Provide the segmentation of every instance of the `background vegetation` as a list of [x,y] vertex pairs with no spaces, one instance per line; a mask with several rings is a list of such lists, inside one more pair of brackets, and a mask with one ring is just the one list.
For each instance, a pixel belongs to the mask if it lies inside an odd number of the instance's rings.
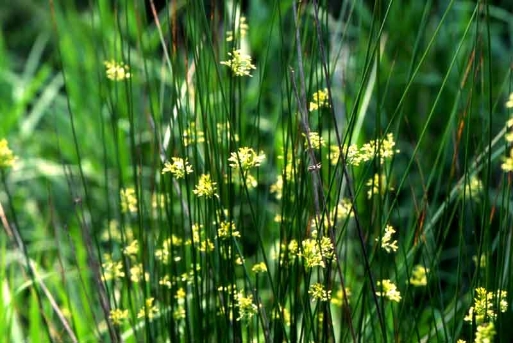
[[[513,139],[507,124],[512,108],[513,5],[508,1],[292,1],[284,0],[224,1],[24,1],[0,4],[0,139],[6,139],[0,146],[0,336],[11,342],[153,342],[210,341],[401,342],[513,342],[511,298],[513,291],[513,241],[510,144]],[[242,76],[233,71],[235,49],[242,54]]]

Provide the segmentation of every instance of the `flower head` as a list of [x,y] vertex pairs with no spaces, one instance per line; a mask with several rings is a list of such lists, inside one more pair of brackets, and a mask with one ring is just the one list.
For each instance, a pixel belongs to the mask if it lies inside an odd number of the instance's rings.
[[376,290],[376,295],[381,297],[382,296],[387,298],[392,301],[399,302],[400,302],[401,298],[400,293],[397,289],[396,285],[386,278],[385,280],[378,281],[377,284],[379,290],[377,292]]
[[513,171],[513,149],[511,149],[508,157],[504,158],[504,162],[501,166],[502,170],[506,172],[510,172]]
[[506,103],[506,107],[509,108],[513,108],[513,94],[512,92],[509,96],[508,101]]
[[8,141],[5,139],[1,139],[0,142],[0,169],[9,167],[13,166],[17,158],[9,148],[8,145]]
[[[381,239],[381,247],[388,253],[392,252],[391,251],[395,252],[398,250],[397,241],[398,240],[392,240],[392,235],[396,232],[394,228],[390,225],[385,226],[385,232],[382,238]],[[378,237],[375,241],[379,241]]]
[[371,199],[373,195],[378,195],[382,196],[387,190],[387,189],[391,191],[395,189],[394,188],[387,184],[387,179],[385,175],[376,173],[373,178],[369,179],[366,184],[370,189],[367,192],[368,198]]
[[236,26],[235,34],[232,30],[227,31],[227,36],[225,41],[230,42],[234,40],[234,36],[236,39],[240,33],[240,38],[244,38],[246,35],[249,28],[249,26],[246,21],[246,17],[242,16],[241,16]]
[[265,263],[264,262],[260,262],[253,265],[252,270],[255,273],[260,273],[265,272],[267,271],[267,267]]
[[125,64],[119,63],[113,60],[109,60],[111,61],[105,61],[104,64],[106,68],[106,74],[108,79],[115,81],[121,81],[125,79],[127,79],[131,77],[131,75],[129,71],[129,67]]
[[145,306],[139,310],[138,315],[137,313],[137,318],[147,317],[150,321],[151,320],[155,317],[155,315],[159,313],[159,309],[157,306],[153,305],[154,299],[153,297],[152,297],[145,300]]
[[235,294],[236,305],[239,311],[239,316],[236,321],[244,320],[248,320],[252,318],[257,312],[258,308],[253,302],[253,298],[251,294],[245,297],[241,290]]
[[493,321],[488,323],[482,324],[477,327],[475,339],[474,343],[489,343],[494,342],[494,338],[496,334],[496,332]]
[[172,174],[176,179],[184,178],[186,174],[189,174],[193,172],[193,168],[192,167],[187,160],[182,158],[176,157],[172,157],[172,159],[173,163],[167,162],[166,161],[164,167],[162,170],[162,174],[168,173],[168,172]]
[[138,207],[138,203],[135,190],[134,188],[128,188],[124,189],[121,189],[120,192],[121,206],[122,212],[127,213],[125,212],[130,212],[132,213],[137,212]]
[[120,325],[123,320],[128,318],[128,310],[114,309],[115,310],[111,310],[110,313],[109,318],[114,325]]
[[250,56],[242,53],[241,49],[237,49],[228,54],[231,58],[231,60],[219,62],[222,64],[227,66],[231,68],[235,76],[248,76],[252,77],[249,71],[256,69],[256,68],[252,63]]
[[[311,144],[312,149],[318,149],[322,146],[323,147],[325,146],[325,142],[323,137],[318,134],[320,133],[315,132],[311,132],[308,134],[308,138],[309,139],[305,139],[305,149],[308,149]],[[302,133],[302,135],[306,138],[307,136],[306,134]]]
[[218,235],[220,239],[227,239],[233,237],[240,237],[240,232],[236,230],[236,227],[234,222],[232,222],[224,221],[220,223],[218,230]]
[[310,102],[309,106],[309,110],[312,111],[316,110],[319,108],[328,107],[330,106],[329,101],[329,96],[328,91],[325,87],[325,89],[315,92],[312,97],[312,102]]
[[238,148],[238,152],[232,152],[230,158],[228,159],[230,167],[237,169],[239,167],[243,170],[247,170],[254,167],[259,167],[265,158],[265,154],[261,151],[258,155],[252,148],[244,147]]
[[494,321],[497,317],[497,312],[504,312],[507,310],[508,304],[506,300],[507,292],[502,290],[495,292],[488,292],[484,287],[480,287],[475,290],[474,306],[470,307],[468,314],[463,320],[472,322],[474,315],[477,325],[481,324],[487,321]]
[[210,174],[202,174],[198,183],[193,191],[193,193],[197,195],[199,197],[205,197],[210,198],[213,196],[217,196],[216,191],[216,182],[211,181],[211,177]]
[[418,287],[427,285],[427,273],[430,270],[420,265],[416,265],[413,269],[412,272],[412,276],[411,276],[409,281],[411,285]]
[[314,300],[325,301],[329,301],[331,298],[331,290],[326,290],[324,286],[320,283],[316,283],[312,285],[311,285],[308,292],[312,297],[312,301]]

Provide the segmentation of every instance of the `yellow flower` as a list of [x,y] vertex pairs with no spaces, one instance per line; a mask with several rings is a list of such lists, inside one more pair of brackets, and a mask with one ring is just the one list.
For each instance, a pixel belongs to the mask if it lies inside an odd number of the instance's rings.
[[254,167],[259,167],[265,158],[265,154],[261,151],[259,155],[251,148],[245,147],[238,148],[238,152],[232,152],[230,158],[228,159],[230,167],[231,167],[237,170],[240,166],[242,170],[248,170]]
[[182,138],[184,146],[186,147],[192,144],[199,143],[203,143],[205,140],[203,131],[197,129],[196,124],[195,122],[190,122],[189,126],[184,131],[182,135]]
[[198,183],[193,191],[193,193],[199,197],[203,196],[209,198],[213,196],[217,196],[216,191],[216,183],[212,182],[210,174],[202,174]]
[[506,103],[506,107],[509,108],[513,108],[513,94],[512,92],[509,96],[508,101]]
[[[506,300],[507,296],[507,292],[503,290],[500,290],[495,293],[489,292],[484,287],[480,287],[475,290],[474,306],[470,307],[468,314],[464,319],[466,321],[472,322],[474,316],[478,325],[483,323],[488,320],[493,322],[497,317],[497,311],[506,312],[507,310],[508,304]],[[498,309],[497,306],[497,301],[498,303]]]
[[113,60],[109,60],[111,61],[105,61],[104,64],[106,68],[106,74],[108,79],[116,81],[121,81],[125,79],[127,79],[131,77],[131,75],[129,71],[129,67],[125,64],[119,63]]
[[131,242],[130,245],[126,246],[123,251],[125,255],[137,255],[139,248],[138,242],[139,241],[135,240]]
[[137,201],[136,193],[134,188],[128,188],[124,189],[121,189],[120,192],[121,206],[122,212],[127,213],[125,212],[130,212],[132,213],[137,212],[138,207],[137,206],[138,202]]
[[[331,304],[339,307],[343,306],[345,302],[344,299],[344,293],[342,288],[339,288],[335,294],[335,296],[331,298]],[[351,295],[351,291],[350,289],[346,287],[345,289],[345,293],[348,299],[348,303],[349,302],[349,298]]]
[[184,178],[186,174],[189,174],[193,172],[193,168],[192,167],[187,160],[182,158],[176,157],[172,157],[172,159],[173,163],[168,162],[166,161],[163,169],[162,170],[162,174],[168,173],[168,172],[172,174],[176,179]]
[[9,148],[8,145],[8,141],[5,139],[1,139],[0,142],[0,169],[4,168],[11,167],[13,166],[17,158]]
[[509,155],[509,157],[503,158],[504,162],[501,166],[502,170],[506,172],[510,172],[513,171],[513,149],[511,149]]
[[218,235],[220,239],[227,239],[233,237],[240,237],[240,233],[236,229],[234,221],[230,222],[224,221],[220,223],[220,226],[218,230]]
[[145,300],[145,306],[139,310],[137,317],[137,318],[141,318],[146,316],[149,320],[152,320],[155,316],[155,315],[159,313],[159,309],[157,306],[153,305],[154,299],[153,297]]
[[496,332],[493,321],[488,323],[482,324],[477,327],[475,339],[474,343],[489,343],[494,342],[494,338],[496,334]]
[[311,285],[308,292],[312,297],[312,301],[316,300],[323,301],[329,301],[331,298],[331,290],[326,290],[324,286],[320,283],[316,283],[312,285]]
[[110,311],[109,319],[111,320],[114,325],[120,325],[123,320],[128,318],[128,310],[115,309]]
[[252,77],[249,71],[256,69],[256,68],[252,63],[250,56],[242,53],[241,49],[237,49],[228,54],[231,58],[231,60],[219,62],[222,64],[227,66],[231,68],[235,76],[248,76]]
[[427,285],[427,273],[430,270],[420,265],[416,265],[413,269],[412,272],[412,276],[411,276],[409,281],[411,285],[418,287]]
[[121,261],[119,262],[114,262],[109,255],[104,256],[105,260],[106,261],[102,264],[103,272],[102,280],[105,281],[113,280],[119,278],[121,278],[125,276],[125,274],[123,270],[123,265]]
[[[388,224],[385,228],[385,231],[384,235],[381,240],[381,248],[382,248],[388,253],[392,252],[391,251],[395,252],[398,250],[397,241],[398,240],[392,240],[392,235],[396,232],[392,226]],[[375,241],[379,241],[378,237]]]
[[227,31],[227,37],[225,41],[230,42],[234,40],[234,38],[238,38],[240,32],[240,38],[244,38],[246,35],[249,28],[248,24],[246,22],[246,17],[242,16],[240,18],[236,26],[235,36],[232,30]]
[[[143,267],[141,263],[130,268],[130,278],[132,282],[137,283],[140,281],[141,281],[143,274]],[[149,281],[149,273],[145,272],[147,273],[144,273],[144,277],[145,281]]]
[[399,302],[400,302],[401,298],[400,293],[397,289],[396,285],[386,278],[385,280],[378,281],[377,284],[379,290],[377,292],[376,290],[376,295],[381,297],[382,296],[387,298],[392,301]]
[[387,185],[389,190],[391,191],[395,189],[387,184],[387,179],[385,175],[383,174],[381,175],[376,173],[373,178],[369,179],[365,185],[370,187],[370,188],[367,193],[369,200],[373,195],[378,195],[382,196],[387,190]]
[[242,291],[235,294],[236,306],[239,310],[239,316],[236,321],[244,320],[248,320],[252,318],[257,312],[258,308],[253,302],[253,298],[251,294],[246,297],[243,295]]
[[[318,149],[322,146],[323,147],[325,146],[325,142],[323,138],[316,132],[310,132],[308,136],[309,139],[305,139],[305,149],[309,148],[309,141],[312,148],[313,149]],[[307,135],[303,133],[302,132],[303,137],[307,138]]]
[[175,298],[179,300],[187,298],[186,297],[186,293],[184,289],[182,288],[184,287],[180,287],[177,291],[175,295]]
[[266,264],[263,262],[259,262],[261,263],[255,263],[257,264],[253,265],[252,270],[255,274],[256,273],[266,272],[267,270]]
[[327,88],[324,89],[316,92],[315,92],[312,97],[312,102],[310,102],[309,106],[309,110],[312,111],[316,110],[319,108],[328,107],[330,106],[329,101],[329,96]]

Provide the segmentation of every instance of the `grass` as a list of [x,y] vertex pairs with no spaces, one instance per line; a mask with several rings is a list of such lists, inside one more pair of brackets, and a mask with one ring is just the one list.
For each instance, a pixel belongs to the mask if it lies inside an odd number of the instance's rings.
[[[119,2],[99,0],[83,3],[37,2],[25,7],[0,8],[5,23],[0,34],[0,85],[2,122],[0,133],[0,195],[0,334],[11,342],[138,342],[245,341],[282,342],[507,342],[511,341],[512,252],[510,130],[511,95],[512,8],[505,2],[463,2],[346,1],[337,7],[336,2],[254,1],[243,4],[233,1]],[[35,18],[31,24],[8,31],[14,20],[25,17]]]

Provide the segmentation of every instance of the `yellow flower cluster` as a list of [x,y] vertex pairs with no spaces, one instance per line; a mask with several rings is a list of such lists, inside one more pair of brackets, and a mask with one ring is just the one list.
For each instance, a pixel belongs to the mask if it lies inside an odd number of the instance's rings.
[[265,272],[267,271],[267,267],[265,263],[264,262],[260,262],[253,265],[252,270],[255,273],[260,273]]
[[153,304],[154,300],[154,298],[152,297],[145,300],[145,306],[140,309],[137,315],[137,318],[141,318],[146,317],[151,321],[159,312],[159,308],[155,305]]
[[113,280],[124,277],[125,275],[124,271],[123,270],[123,264],[121,261],[117,262],[113,261],[110,255],[105,255],[104,258],[104,263],[102,263],[102,266],[103,276],[101,277],[102,281],[106,281]]
[[315,92],[312,97],[312,100],[309,105],[309,110],[312,111],[316,110],[320,108],[326,108],[330,106],[329,101],[329,96],[327,88]]
[[162,174],[168,173],[168,172],[172,174],[175,178],[179,179],[184,178],[186,174],[189,174],[193,172],[193,168],[192,167],[187,160],[182,158],[176,157],[172,157],[173,164],[167,161],[166,161],[163,169],[162,170]]
[[193,191],[193,193],[199,197],[203,197],[210,198],[213,196],[217,196],[216,191],[216,182],[213,182],[211,178],[210,174],[202,174],[198,183]]
[[230,158],[228,158],[229,164],[231,168],[237,169],[239,168],[246,171],[254,167],[259,167],[265,159],[265,155],[262,151],[258,155],[252,148],[244,147],[238,148],[238,152],[232,152]]
[[[324,221],[324,227],[328,229],[329,225],[333,226],[338,223],[343,222],[348,218],[354,217],[354,213],[352,209],[352,204],[350,200],[344,197],[339,204],[333,208],[329,214],[325,216]],[[328,221],[329,218],[329,223]]]
[[222,64],[230,67],[235,76],[248,76],[252,77],[253,76],[249,73],[256,68],[252,63],[250,56],[243,53],[239,48],[227,54],[231,57],[231,60],[219,62]]
[[111,60],[109,61],[105,61],[104,64],[106,68],[106,75],[108,79],[115,81],[121,81],[127,79],[131,77],[131,73],[129,72],[129,68],[126,64],[115,62],[117,61]]
[[5,139],[1,139],[0,142],[0,169],[4,168],[11,167],[13,166],[17,158],[9,148],[8,145],[8,141]]
[[135,190],[134,188],[126,188],[120,190],[121,209],[124,213],[128,212],[132,213],[137,212],[138,207],[138,203]]
[[235,224],[234,222],[222,221],[219,225],[218,231],[218,235],[220,239],[225,240],[223,239],[228,239],[232,237],[241,237],[240,232],[236,230]]
[[204,136],[204,132],[198,129],[197,130],[196,123],[194,122],[190,122],[188,126],[184,131],[182,135],[182,140],[185,147],[186,147],[192,144],[203,143],[205,140]]
[[236,307],[238,308],[239,314],[237,321],[246,320],[250,319],[258,312],[258,308],[253,302],[253,295],[244,296],[243,292],[240,291],[235,294]]
[[388,279],[378,281],[377,284],[379,290],[377,292],[376,290],[376,295],[381,297],[382,296],[387,298],[392,301],[399,302],[400,302],[401,298],[400,292],[397,290],[397,286]]
[[331,290],[326,290],[323,284],[319,283],[316,283],[311,285],[308,291],[308,292],[312,297],[312,301],[316,300],[321,301],[329,301],[331,298]]
[[[504,158],[503,161],[504,161],[502,165],[501,166],[502,170],[506,172],[512,172],[513,170],[513,149],[510,149],[509,154],[509,156]],[[507,122],[506,126],[510,131],[510,132],[507,133],[505,137],[507,142],[511,143],[512,141],[513,143],[513,131],[511,131],[512,126],[513,128],[513,118],[510,118]],[[511,93],[507,102],[506,103],[506,107],[509,108],[513,108],[513,93]]]
[[[336,295],[331,298],[331,304],[335,305],[340,307],[344,305],[344,290],[341,288],[339,288],[335,294]],[[345,289],[345,293],[349,301],[349,297],[351,296],[351,291],[350,289],[346,287]]]
[[474,299],[474,306],[470,307],[469,311],[464,320],[471,322],[474,316],[477,324],[479,325],[489,321],[496,321],[498,311],[503,312],[507,311],[508,304],[506,299],[507,297],[507,292],[503,290],[499,290],[497,293],[489,292],[484,287],[480,287],[475,290],[476,295]]
[[483,185],[482,180],[478,179],[475,175],[470,177],[469,181],[465,186],[465,192],[468,197],[475,197],[479,195],[482,191],[483,189]]
[[110,313],[109,318],[114,325],[119,325],[123,322],[122,321],[128,318],[128,310],[114,309],[115,310],[111,310]]
[[246,35],[249,28],[249,26],[247,23],[246,17],[242,16],[241,16],[236,26],[235,35],[232,30],[227,31],[226,34],[227,34],[226,41],[230,42],[234,40],[234,38],[238,38],[240,33],[240,38],[244,38]]
[[490,322],[479,325],[477,328],[474,342],[477,343],[492,343],[496,334],[496,332],[495,327],[493,322]]
[[424,267],[424,266],[419,265],[415,265],[412,271],[412,274],[409,280],[410,284],[416,287],[424,286],[427,285],[427,274],[429,271],[429,269]]
[[387,179],[385,175],[381,173],[381,175],[376,173],[373,178],[369,179],[366,184],[369,188],[368,192],[367,193],[368,198],[370,199],[374,196],[383,196],[387,190],[393,191],[395,189],[389,185],[387,185]]
[[302,247],[301,251],[296,255],[303,258],[304,264],[307,269],[317,266],[324,268],[325,264],[324,260],[330,260],[335,257],[333,245],[329,237],[324,236],[320,240],[309,238],[302,241],[301,247]]
[[[393,252],[391,251],[395,252],[398,250],[397,241],[398,240],[392,240],[392,235],[396,232],[394,228],[390,225],[386,225],[385,230],[385,232],[381,240],[381,248],[382,248],[388,253]],[[377,239],[376,237],[376,241],[379,241],[378,237]]]
[[348,165],[359,166],[361,163],[370,161],[376,156],[380,156],[380,164],[383,164],[387,160],[392,158],[395,154],[400,152],[400,150],[394,148],[396,144],[393,133],[388,133],[386,138],[378,140],[371,140],[370,142],[366,143],[360,148],[355,144],[349,145],[343,145],[342,150],[336,145],[332,145],[330,148],[330,153],[329,158],[332,165],[336,165],[342,152],[345,161]]
[[130,273],[130,280],[135,283],[137,283],[141,281],[144,274],[144,277],[145,281],[149,281],[149,274],[148,272],[144,272],[143,265],[139,263],[133,266],[129,269]]
[[303,137],[305,137],[305,144],[304,142],[305,149],[308,149],[311,144],[312,149],[318,150],[320,147],[324,147],[325,146],[325,142],[323,137],[318,134],[320,133],[314,132],[310,132],[308,135],[308,139],[306,139],[307,135],[306,134],[302,133]]

